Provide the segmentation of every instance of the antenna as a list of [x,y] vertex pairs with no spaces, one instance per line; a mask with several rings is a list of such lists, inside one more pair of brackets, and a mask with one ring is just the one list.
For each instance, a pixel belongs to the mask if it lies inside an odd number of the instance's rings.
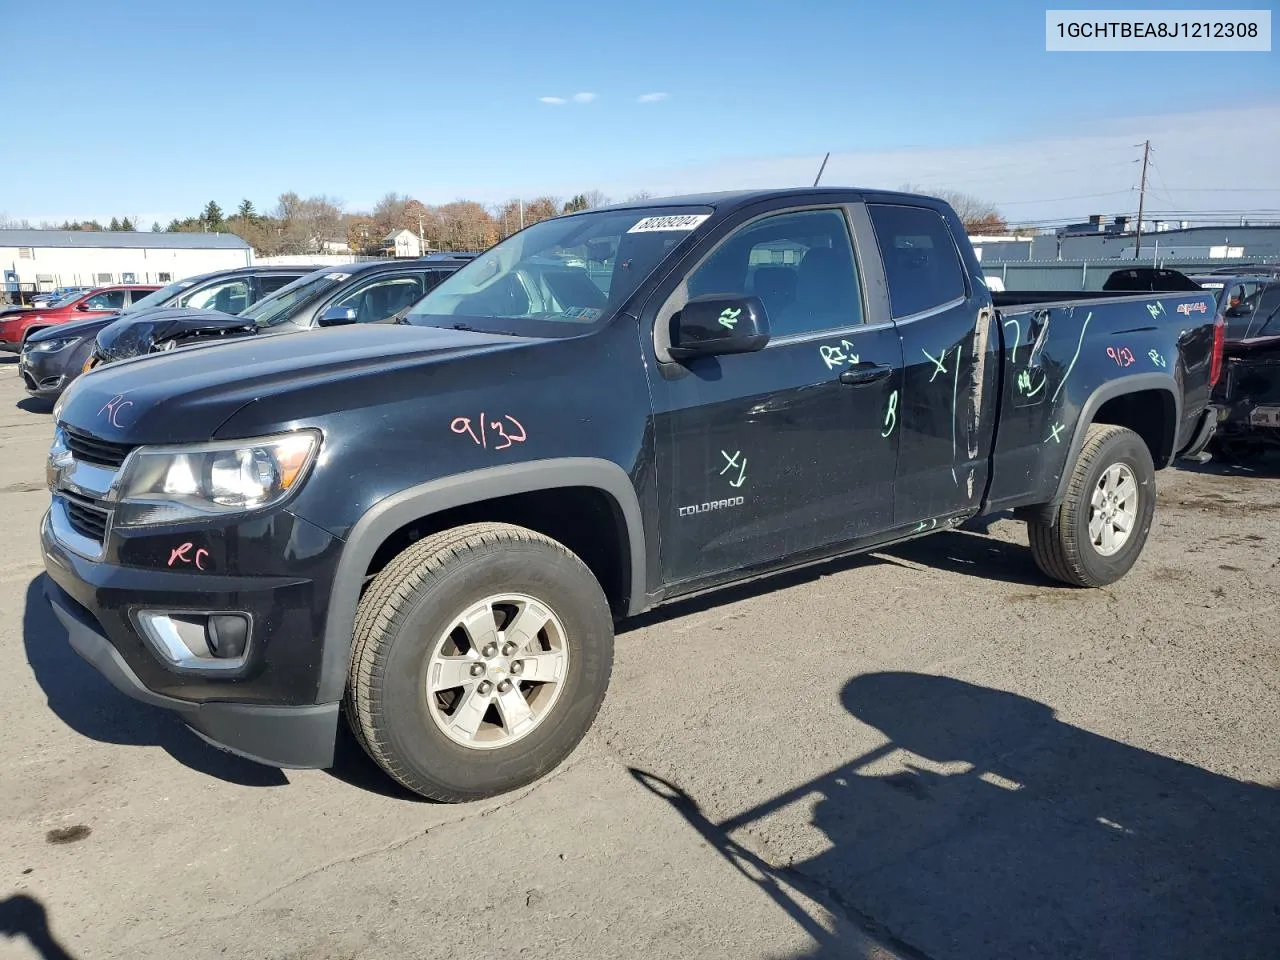
[[816,177],[815,178],[813,186],[817,187],[825,168],[831,152],[827,152],[825,155]]
[[1135,261],[1140,256],[1142,233],[1142,226],[1149,156],[1150,152],[1150,139],[1144,142],[1144,149],[1142,161],[1141,183],[1135,242]]

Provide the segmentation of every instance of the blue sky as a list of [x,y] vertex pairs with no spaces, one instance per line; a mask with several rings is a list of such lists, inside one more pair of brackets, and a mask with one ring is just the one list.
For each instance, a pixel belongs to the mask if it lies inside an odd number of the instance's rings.
[[[1017,2],[856,3],[845,0],[605,3],[328,4],[287,0],[104,3],[48,1],[7,5],[5,34],[44,41],[5,47],[9,114],[50,126],[0,150],[0,211],[16,218],[133,215],[149,221],[194,213],[210,198],[232,208],[243,196],[268,209],[282,190],[329,194],[358,209],[392,189],[434,204],[464,197],[486,201],[599,188],[614,196],[641,189],[665,192],[803,180],[828,149],[836,153],[825,181],[882,186],[956,187],[1008,206],[1010,219],[1057,216],[1124,202],[1134,178],[1132,143],[1152,135],[1169,205],[1280,208],[1280,180],[1273,171],[1280,120],[1280,53],[1050,54],[1044,48],[1044,6]],[[1235,123],[1263,124],[1236,142],[1222,120],[1227,106]]]

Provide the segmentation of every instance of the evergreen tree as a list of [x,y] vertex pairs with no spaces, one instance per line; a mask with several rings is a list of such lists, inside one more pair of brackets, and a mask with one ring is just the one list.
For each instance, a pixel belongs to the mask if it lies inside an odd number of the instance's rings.
[[224,218],[220,206],[214,201],[210,201],[202,213],[200,218],[206,225],[208,230],[213,231],[224,229]]
[[136,229],[130,218],[125,217],[120,220],[119,229],[123,231],[131,232]]
[[113,231],[118,231],[122,229],[119,221],[116,217],[112,217],[110,221],[108,226],[108,230]]
[[257,218],[257,214],[252,201],[246,198],[242,200],[237,211],[237,216],[244,221],[249,223],[256,222]]

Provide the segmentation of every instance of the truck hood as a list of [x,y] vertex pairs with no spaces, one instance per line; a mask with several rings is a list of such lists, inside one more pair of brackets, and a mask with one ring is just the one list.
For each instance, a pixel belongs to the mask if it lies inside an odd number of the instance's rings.
[[526,347],[542,340],[430,327],[372,324],[287,336],[255,336],[221,345],[140,357],[98,367],[73,381],[55,409],[58,421],[106,440],[130,444],[198,442],[210,439],[224,422],[246,405],[345,380],[377,378],[407,369],[424,368],[461,356]]
[[97,336],[97,353],[104,362],[113,362],[147,354],[159,345],[172,341],[178,346],[202,336],[216,335],[233,331],[249,333],[257,330],[252,321],[217,311],[186,308],[165,308],[161,307],[120,317],[105,327]]

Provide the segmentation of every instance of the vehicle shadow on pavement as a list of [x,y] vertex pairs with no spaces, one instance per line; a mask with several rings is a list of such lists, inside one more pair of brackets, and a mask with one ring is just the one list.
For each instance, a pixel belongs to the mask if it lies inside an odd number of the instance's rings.
[[26,397],[16,402],[15,407],[26,412],[41,414],[51,414],[55,401],[47,398]]
[[1261,452],[1256,456],[1235,461],[1223,461],[1212,459],[1203,463],[1189,462],[1179,462],[1179,469],[1189,472],[1206,475],[1226,477],[1270,478],[1280,477],[1280,451]]
[[0,901],[0,937],[15,939],[21,937],[25,938],[33,951],[45,960],[74,960],[73,956],[58,941],[51,932],[46,909],[40,901],[26,894],[17,894]]
[[[644,771],[631,770],[640,782],[666,800],[739,870],[750,877],[815,938],[816,948],[802,956],[814,960],[850,956],[850,948],[805,915],[785,887],[814,894],[861,927],[868,937],[893,955],[937,960],[1041,957],[1246,958],[1275,958],[1280,931],[1280,788],[1243,782],[1109,739],[1059,720],[1051,707],[1025,697],[949,678],[904,672],[859,675],[845,685],[841,700],[853,717],[886,735],[887,743],[814,780],[721,822],[708,820],[689,795]],[[793,805],[812,805],[812,824],[826,840],[809,845],[822,852],[781,869],[771,866],[732,838],[744,828],[768,837],[770,815]]]
[[958,530],[938,533],[876,551],[888,562],[903,560],[934,569],[995,581],[1034,587],[1048,587],[1066,590],[1074,589],[1042,573],[1037,566],[1027,545],[1000,540],[985,533]]
[[[967,527],[960,530],[941,532],[867,553],[834,558],[672,602],[620,622],[616,631],[621,634],[740,601],[760,597],[861,567],[904,560],[931,568],[959,573],[987,580],[1067,590],[1075,589],[1043,575],[1035,565],[1029,547],[1000,540],[979,532],[966,532]],[[996,515],[974,529],[984,530],[1008,515]]]
[[204,774],[238,785],[264,787],[285,785],[289,782],[283,771],[237,757],[206,744],[184,726],[178,718],[161,709],[134,701],[120,692],[79,657],[70,646],[65,628],[55,617],[43,593],[44,573],[32,580],[26,595],[23,628],[26,657],[51,709],[72,730],[97,741],[133,746],[160,746],[181,764]]

